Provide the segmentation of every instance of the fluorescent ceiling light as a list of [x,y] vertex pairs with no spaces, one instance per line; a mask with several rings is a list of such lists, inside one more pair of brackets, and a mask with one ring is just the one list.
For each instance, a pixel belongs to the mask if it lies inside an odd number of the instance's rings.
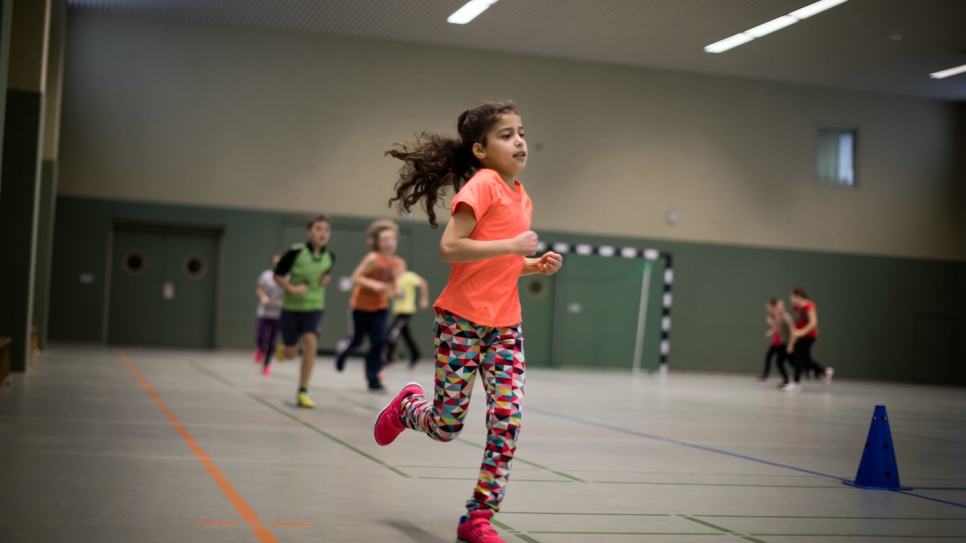
[[748,34],[740,33],[705,47],[705,51],[711,53],[720,53],[748,42],[754,39],[754,37]]
[[778,30],[787,27],[799,21],[794,17],[786,15],[760,25],[743,32],[755,38],[759,38]]
[[771,33],[796,23],[801,20],[846,2],[848,0],[821,0],[791,13],[777,18],[725,39],[706,46],[704,50],[709,53],[720,53]]
[[961,66],[937,72],[930,74],[930,77],[936,79],[941,79],[962,73],[966,72],[966,64]]
[[447,22],[454,24],[467,24],[473,20],[492,5],[499,0],[471,0],[459,9],[448,17]]
[[807,18],[843,3],[848,0],[821,0],[790,13],[790,16],[800,20]]

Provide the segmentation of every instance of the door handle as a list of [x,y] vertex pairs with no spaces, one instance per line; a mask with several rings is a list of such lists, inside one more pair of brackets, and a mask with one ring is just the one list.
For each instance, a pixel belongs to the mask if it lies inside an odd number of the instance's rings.
[[162,286],[162,295],[163,299],[168,300],[174,299],[175,295],[175,287],[173,282],[169,281],[165,281]]

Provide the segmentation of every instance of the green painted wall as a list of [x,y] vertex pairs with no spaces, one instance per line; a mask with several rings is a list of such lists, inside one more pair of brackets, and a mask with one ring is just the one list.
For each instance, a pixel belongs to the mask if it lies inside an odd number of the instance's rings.
[[[766,346],[763,301],[767,296],[785,296],[793,286],[804,285],[818,305],[822,334],[815,350],[817,360],[836,368],[837,377],[910,381],[917,379],[916,320],[921,316],[957,319],[966,305],[966,266],[962,263],[662,241],[540,232],[542,240],[657,248],[674,253],[675,273],[671,363],[673,369],[752,373],[760,371]],[[50,335],[52,339],[99,342],[102,338],[108,234],[113,220],[136,220],[216,226],[224,229],[218,347],[250,347],[254,320],[254,282],[269,255],[278,248],[285,222],[304,220],[303,216],[249,210],[140,203],[60,197],[57,206],[51,297]],[[630,368],[634,336],[644,262],[570,255],[555,282],[553,311],[558,331],[554,365]],[[444,284],[449,268],[437,259],[440,231],[423,224],[401,222],[404,235],[412,239],[407,255],[411,268],[427,278],[436,297]],[[662,268],[658,264],[654,269],[644,367],[656,366]],[[431,315],[423,311],[413,326],[426,352],[431,350]],[[965,337],[949,337],[959,344],[958,381],[966,385]],[[326,326],[344,329],[343,308],[329,306]],[[360,228],[367,220],[336,218],[334,229]],[[349,275],[356,262],[339,259],[336,276]],[[927,361],[948,374],[953,360]],[[94,283],[81,284],[81,273],[94,273]],[[529,351],[552,349],[551,345],[526,344]],[[569,312],[574,303],[580,304],[580,313]]]

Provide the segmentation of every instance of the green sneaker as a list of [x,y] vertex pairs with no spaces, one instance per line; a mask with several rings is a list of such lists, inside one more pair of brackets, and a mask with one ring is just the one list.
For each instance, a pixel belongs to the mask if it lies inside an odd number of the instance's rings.
[[313,400],[308,396],[307,392],[299,392],[297,396],[297,403],[298,407],[309,408],[314,408],[315,404]]

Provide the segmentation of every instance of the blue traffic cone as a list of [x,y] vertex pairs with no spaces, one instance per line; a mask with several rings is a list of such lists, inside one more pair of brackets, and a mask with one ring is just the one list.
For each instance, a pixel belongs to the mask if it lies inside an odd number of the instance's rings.
[[874,414],[856,477],[854,481],[842,481],[848,485],[868,489],[906,490],[911,488],[901,486],[892,438],[885,406],[880,405],[875,407]]

